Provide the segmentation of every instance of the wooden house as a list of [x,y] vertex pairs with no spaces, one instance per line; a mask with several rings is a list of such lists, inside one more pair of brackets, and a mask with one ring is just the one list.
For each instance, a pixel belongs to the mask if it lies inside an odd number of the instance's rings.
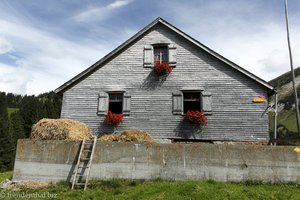
[[[112,133],[114,129],[103,121],[108,111],[124,114],[123,122],[117,130],[137,129],[149,132],[154,139],[187,139],[217,141],[269,141],[269,135],[268,114],[265,109],[269,106],[267,101],[253,102],[255,98],[266,98],[274,92],[274,88],[263,80],[217,53],[199,42],[161,18],[157,18],[147,26],[97,62],[55,90],[64,97],[61,112],[61,118],[69,118],[79,120],[85,123],[98,135]],[[203,111],[208,121],[207,126],[197,127],[183,119],[189,109]],[[172,68],[171,72],[164,75],[159,75],[153,71],[156,63],[166,63]]]

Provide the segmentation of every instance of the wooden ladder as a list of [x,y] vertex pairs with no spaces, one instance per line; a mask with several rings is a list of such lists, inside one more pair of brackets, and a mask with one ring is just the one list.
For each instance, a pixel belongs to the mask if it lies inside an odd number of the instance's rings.
[[[96,135],[95,137],[94,135],[93,141],[89,140],[82,140],[81,146],[77,162],[75,169],[75,172],[73,176],[72,187],[72,191],[75,187],[76,186],[84,186],[84,190],[86,190],[88,184],[91,166],[94,153],[96,145],[97,139]],[[86,176],[85,174],[86,171]]]

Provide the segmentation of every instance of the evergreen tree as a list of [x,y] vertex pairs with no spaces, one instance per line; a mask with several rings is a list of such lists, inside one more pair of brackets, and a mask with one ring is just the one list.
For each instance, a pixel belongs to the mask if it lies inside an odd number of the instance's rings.
[[18,110],[17,112],[13,112],[10,116],[9,130],[9,134],[11,138],[11,141],[13,145],[12,160],[11,158],[12,164],[13,165],[14,163],[17,146],[17,143],[18,139],[22,139],[25,138],[24,127],[23,119],[22,118]]
[[7,93],[6,96],[7,107],[10,108],[18,108],[20,105],[22,98],[23,98],[22,95],[19,95],[11,93]]
[[[25,96],[9,93],[0,92],[0,171],[12,169],[14,161],[15,151],[16,153],[17,140],[21,138],[25,138],[30,136],[31,129],[32,125],[42,118],[60,118],[61,102],[61,97],[52,91],[52,92],[41,94],[37,96],[29,96],[25,95]],[[8,116],[7,108],[16,108],[15,111]]]
[[25,95],[22,100],[22,102],[20,106],[20,113],[24,121],[24,125],[25,135],[27,137],[31,136],[30,135],[32,125],[36,123],[40,118],[39,111],[41,108],[40,104],[38,100],[35,96],[27,96]]
[[[26,96],[28,95],[23,96],[11,93],[6,94],[2,92],[2,96],[4,97],[6,107],[13,108],[19,108],[21,117],[23,118],[23,125],[24,129],[25,137],[29,137],[31,130],[32,125],[42,118],[60,118],[61,103],[62,105],[61,97],[52,91],[48,93],[44,93],[37,96],[31,95],[33,96]],[[0,99],[0,103],[3,104]]]
[[0,92],[0,171],[4,171],[10,169],[12,169],[13,165],[12,159],[13,157],[14,148],[12,138],[9,134],[9,125],[7,109],[6,104],[6,94],[2,92]]
[[10,134],[13,140],[15,141],[19,139],[25,138],[24,128],[24,124],[23,119],[20,114],[19,112],[15,112],[11,114],[10,119],[10,124],[9,131],[10,129]]

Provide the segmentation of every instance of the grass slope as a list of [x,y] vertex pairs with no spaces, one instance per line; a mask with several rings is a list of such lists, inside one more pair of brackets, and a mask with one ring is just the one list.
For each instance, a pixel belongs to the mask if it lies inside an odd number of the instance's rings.
[[[278,91],[278,103],[282,106],[284,106],[283,110],[280,109],[280,112],[278,112],[277,123],[278,126],[283,125],[285,128],[285,130],[288,130],[289,134],[284,137],[285,139],[289,140],[292,135],[294,139],[296,137],[294,137],[297,132],[296,119],[296,112],[293,108],[294,102],[295,104],[293,91],[291,83],[291,72],[289,71],[285,73],[270,81],[269,82],[272,86],[276,87]],[[273,113],[269,113],[270,131],[271,135],[274,131],[274,117],[273,119],[274,114]],[[299,84],[300,78],[300,67],[299,67],[294,70],[295,72],[296,82]],[[299,97],[300,95],[300,84],[299,86],[298,84],[297,91]],[[283,130],[279,130],[279,135],[284,135],[282,131]],[[273,97],[269,99],[274,103],[274,95]],[[299,144],[299,142],[296,143]]]
[[7,111],[9,117],[12,113],[19,111],[19,108],[7,108]]
[[[39,194],[48,193],[56,195],[57,199],[71,200],[76,199],[125,199],[150,199],[148,200],[159,199],[181,200],[188,199],[225,199],[241,199],[276,199],[280,200],[293,199],[300,199],[300,186],[295,184],[271,184],[255,182],[229,183],[218,182],[209,180],[205,181],[162,181],[158,180],[150,181],[134,181],[115,179],[116,180],[104,181],[91,181],[87,191],[85,191],[78,189],[71,192],[69,184],[65,183],[60,183],[51,185],[45,188],[33,189],[27,189],[23,188],[18,191],[13,191],[0,189],[0,193],[4,194],[13,192],[21,194],[23,193],[30,194],[37,193]],[[0,173],[0,180],[5,178],[11,176],[11,172]]]
[[[282,111],[278,113],[277,118],[277,125],[284,125],[288,130],[293,132],[297,132],[296,119],[296,113],[292,110],[282,110]],[[274,113],[269,113],[269,117],[270,129],[272,131],[274,131]]]
[[7,108],[7,110],[9,122],[11,122],[11,115],[14,113],[19,111],[19,108]]

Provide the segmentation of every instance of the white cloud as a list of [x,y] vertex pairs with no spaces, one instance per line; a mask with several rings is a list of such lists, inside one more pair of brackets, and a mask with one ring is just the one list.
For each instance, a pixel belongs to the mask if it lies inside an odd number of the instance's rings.
[[[216,40],[217,43],[216,46],[220,53],[231,60],[235,62],[249,71],[262,78],[266,80],[270,80],[290,70],[289,57],[286,38],[286,33],[284,27],[277,24],[262,24],[260,29],[254,33],[244,33],[238,36],[232,38],[228,37],[225,41],[224,38],[221,40]],[[300,60],[299,56],[300,50],[300,38],[294,38],[293,47],[294,63],[294,67],[300,66]],[[300,34],[300,30],[296,31]]]
[[[289,52],[277,49],[276,51],[276,49],[264,56],[265,57],[261,60],[258,60],[257,63],[262,65],[262,70],[269,73],[268,77],[269,76],[271,77],[277,74],[283,73],[288,65],[289,60],[288,53]],[[281,67],[283,66],[286,66],[283,70]]]
[[9,53],[13,51],[13,46],[10,41],[5,38],[1,37],[0,38],[0,55],[3,54]]
[[108,5],[107,8],[113,8],[114,9],[122,7],[130,3],[132,1],[126,0],[118,0]]
[[83,44],[79,41],[73,42],[30,26],[23,24],[11,22],[4,20],[0,20],[0,26],[5,37],[14,41],[16,45],[15,45],[14,49],[16,53],[22,55],[19,57],[14,57],[14,64],[9,65],[5,64],[0,64],[0,71],[1,75],[0,80],[0,91],[8,91],[23,94],[37,94],[53,90],[71,78],[79,73],[102,57],[108,48],[104,46],[100,49],[98,45]]
[[23,68],[13,68],[10,66],[0,63],[0,91],[8,91],[14,93],[21,94],[25,94],[26,89],[29,82],[32,81],[32,77],[31,73],[27,70]]
[[89,8],[78,14],[74,17],[75,20],[79,22],[98,21],[104,20],[110,17],[114,12],[114,11],[127,5],[133,1],[131,0],[118,0],[105,6],[94,6]]
[[[271,15],[271,11],[272,7],[263,7],[269,11],[264,13],[262,9],[264,3],[255,3],[247,1],[213,1],[205,4],[198,2],[199,5],[192,6],[181,2],[177,2],[171,7],[169,7],[169,12],[172,13],[176,12],[175,19],[182,24],[182,30],[187,33],[194,36],[198,40],[230,60],[256,75],[268,81],[285,72],[290,70],[284,20],[284,13],[278,14],[277,18]],[[300,29],[292,25],[293,28],[291,32],[294,60],[294,66],[300,66],[300,56],[296,56],[300,54]]]
[[[53,20],[50,13],[46,14],[47,18],[43,17],[17,3],[12,5],[13,11],[0,4],[0,25],[1,29],[0,40],[0,91],[4,91],[25,94],[37,94],[55,89],[94,63],[115,47],[138,31],[131,29],[133,24],[140,28],[146,25],[144,19],[152,20],[152,16],[157,16],[161,15],[177,27],[219,53],[258,76],[266,80],[272,79],[284,72],[290,70],[285,30],[284,19],[278,20],[266,15],[271,13],[272,6],[262,10],[264,4],[260,1],[252,2],[239,0],[235,1],[220,0],[216,1],[162,1],[149,8],[149,13],[142,13],[146,7],[140,1],[136,1],[130,10],[135,14],[123,12],[128,5],[134,0],[116,0],[106,5],[87,4],[83,11],[77,14],[64,3],[59,4],[63,14],[63,22],[54,27],[48,26],[48,22]],[[291,15],[291,38],[295,67],[300,66],[300,29],[297,25],[299,20]],[[111,22],[113,26],[120,27],[118,33],[111,30],[109,26],[104,27],[97,24],[75,22],[98,22],[109,18],[122,12],[122,24],[118,21]],[[51,31],[63,33],[65,37],[51,33]],[[129,21],[135,16],[144,16],[140,18],[135,18],[133,22]],[[78,38],[77,34],[81,34],[82,38]],[[72,31],[72,37],[67,36]],[[258,10],[257,4],[261,6]],[[56,15],[55,20],[60,16]],[[67,26],[62,27],[62,23]]]

